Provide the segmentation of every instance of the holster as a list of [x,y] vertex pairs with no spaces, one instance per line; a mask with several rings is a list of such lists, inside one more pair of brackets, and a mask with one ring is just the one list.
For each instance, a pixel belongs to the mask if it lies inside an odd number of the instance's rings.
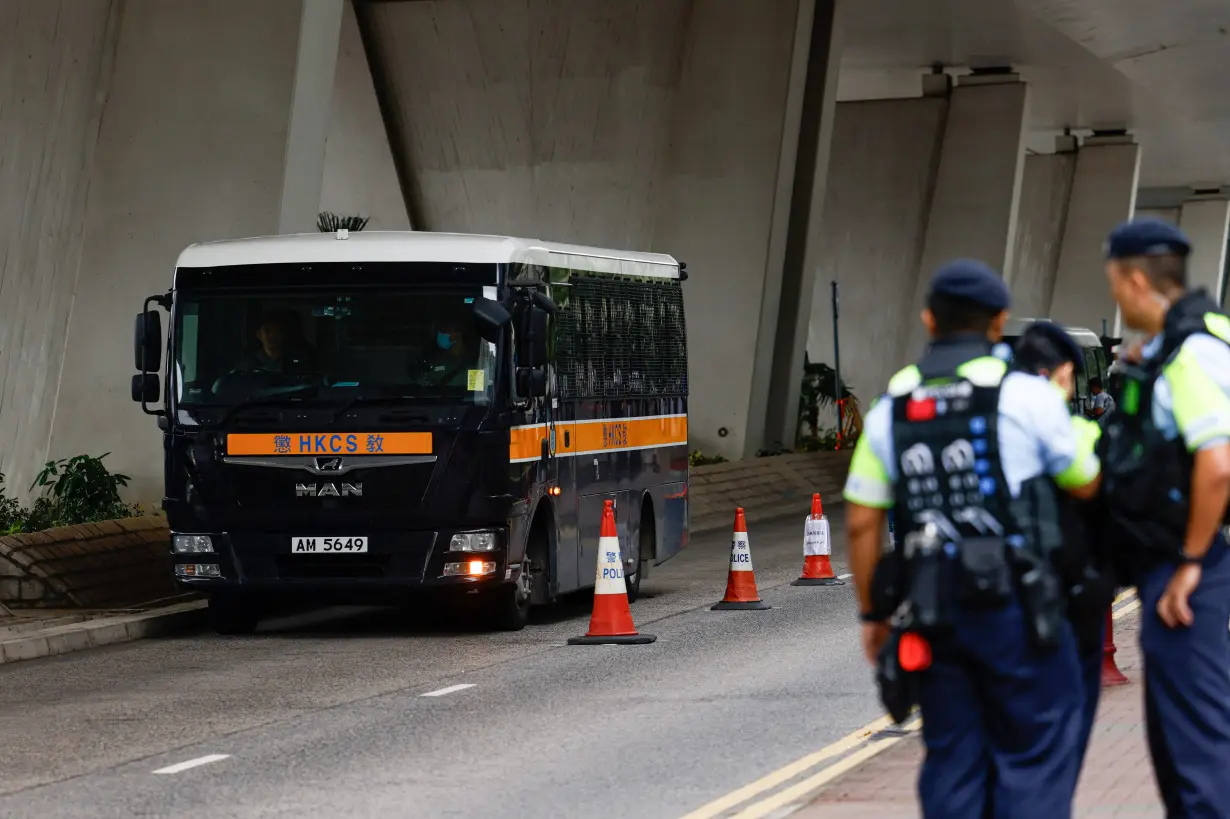
[[901,630],[895,627],[877,656],[876,679],[881,702],[888,713],[896,723],[901,723],[909,716],[913,708],[919,704],[919,674],[903,671],[899,657]]
[[1041,476],[1023,483],[1018,497],[1012,501],[1010,508],[1018,534],[1010,542],[1013,568],[1020,602],[1026,618],[1028,636],[1035,646],[1042,649],[1054,648],[1059,644],[1067,608],[1067,599],[1055,565],[1062,560],[1061,551],[1064,547],[1064,537],[1055,486],[1048,479]]
[[870,613],[878,620],[887,621],[904,601],[906,584],[905,563],[900,547],[884,551],[874,570],[871,583],[871,595],[872,609]]

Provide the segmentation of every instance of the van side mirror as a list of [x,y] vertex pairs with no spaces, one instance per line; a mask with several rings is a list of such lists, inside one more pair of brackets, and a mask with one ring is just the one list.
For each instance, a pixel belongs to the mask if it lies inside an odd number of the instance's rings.
[[538,367],[534,368],[526,367],[517,367],[516,372],[517,392],[520,397],[527,398],[542,397],[546,396],[547,379],[545,369]]
[[518,367],[542,368],[546,365],[548,354],[548,312],[532,303],[519,313],[518,318],[516,354]]
[[481,338],[492,343],[497,343],[504,327],[511,323],[511,315],[500,303],[484,297],[479,297],[473,303],[473,313],[478,332]]
[[161,367],[161,357],[163,342],[160,312],[147,310],[137,315],[134,332],[134,367],[141,372],[158,372]]
[[131,387],[131,396],[133,401],[144,404],[156,404],[160,398],[160,384],[159,375],[152,373],[139,373],[132,376]]

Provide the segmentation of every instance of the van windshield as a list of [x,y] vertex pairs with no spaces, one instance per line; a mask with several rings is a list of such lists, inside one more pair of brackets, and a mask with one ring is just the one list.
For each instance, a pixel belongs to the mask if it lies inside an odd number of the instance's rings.
[[492,395],[496,359],[494,346],[479,337],[472,313],[474,299],[483,295],[481,286],[442,288],[378,289],[247,290],[243,292],[196,290],[178,292],[175,297],[174,394],[179,406],[226,406],[285,393],[330,403],[360,395],[395,396],[452,403],[488,404]]

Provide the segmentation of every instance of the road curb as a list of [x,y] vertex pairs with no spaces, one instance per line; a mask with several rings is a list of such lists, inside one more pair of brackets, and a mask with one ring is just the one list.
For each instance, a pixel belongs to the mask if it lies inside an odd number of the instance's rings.
[[205,623],[207,602],[198,600],[143,612],[94,619],[89,621],[59,626],[0,641],[0,665],[25,660],[58,655],[80,650],[175,634],[200,626]]

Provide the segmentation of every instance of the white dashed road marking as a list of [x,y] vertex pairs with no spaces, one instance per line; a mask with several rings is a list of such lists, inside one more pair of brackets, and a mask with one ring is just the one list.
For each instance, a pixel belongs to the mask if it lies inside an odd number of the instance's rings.
[[466,689],[475,687],[475,684],[458,684],[426,693],[419,696],[426,697],[438,697]]
[[211,754],[162,768],[154,771],[153,774],[174,774],[197,767],[230,758],[228,754]]

